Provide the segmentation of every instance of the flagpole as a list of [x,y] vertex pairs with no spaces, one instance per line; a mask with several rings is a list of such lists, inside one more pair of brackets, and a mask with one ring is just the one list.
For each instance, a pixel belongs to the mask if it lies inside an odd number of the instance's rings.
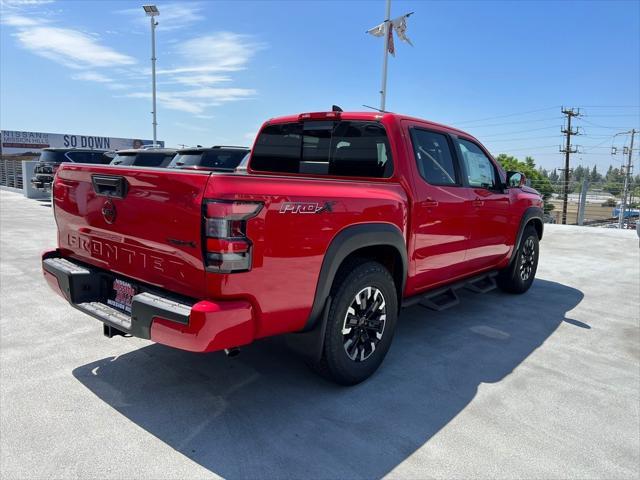
[[391,0],[386,0],[386,12],[384,34],[384,52],[382,72],[382,81],[380,94],[381,96],[380,110],[385,111],[386,97],[387,73],[388,58],[389,36],[391,7]]

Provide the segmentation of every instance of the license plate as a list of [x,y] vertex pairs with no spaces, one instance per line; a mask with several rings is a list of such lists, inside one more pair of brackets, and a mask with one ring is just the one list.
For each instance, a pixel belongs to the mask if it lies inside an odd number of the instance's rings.
[[129,282],[118,279],[113,280],[113,292],[107,300],[107,304],[124,312],[131,313],[131,308],[133,296],[137,294],[136,288]]

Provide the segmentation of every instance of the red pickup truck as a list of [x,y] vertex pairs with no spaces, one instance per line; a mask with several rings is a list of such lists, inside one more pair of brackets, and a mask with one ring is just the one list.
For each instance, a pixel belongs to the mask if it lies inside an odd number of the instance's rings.
[[103,322],[105,335],[131,335],[181,349],[198,352],[225,350],[230,354],[260,338],[284,333],[320,373],[341,384],[356,384],[377,370],[389,348],[401,307],[418,303],[437,310],[456,304],[459,287],[484,292],[496,286],[513,293],[524,293],[534,280],[543,228],[542,200],[518,172],[505,173],[476,138],[454,128],[394,113],[351,113],[330,111],[275,118],[264,123],[252,149],[247,175],[212,171],[64,164],[58,169],[53,188],[55,217],[58,228],[58,248],[42,255],[43,274],[51,286],[78,309]]

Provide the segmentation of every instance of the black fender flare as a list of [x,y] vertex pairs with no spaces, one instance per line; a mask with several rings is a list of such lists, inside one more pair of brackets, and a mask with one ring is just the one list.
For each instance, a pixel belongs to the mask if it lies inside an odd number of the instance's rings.
[[531,223],[536,220],[540,221],[539,239],[542,239],[544,224],[544,213],[542,208],[538,207],[530,207],[526,209],[521,218],[519,228],[516,237],[513,249],[509,263],[510,266],[516,257],[517,251],[525,229]]
[[395,225],[384,223],[367,223],[350,226],[342,230],[334,237],[326,251],[318,279],[313,305],[305,326],[304,331],[312,329],[321,317],[323,308],[328,297],[337,272],[343,261],[352,253],[361,248],[373,246],[390,246],[396,249],[400,256],[402,264],[402,285],[398,286],[401,293],[404,289],[408,269],[407,250],[404,238],[400,230]]
[[[333,238],[326,251],[319,274],[312,308],[304,328],[299,332],[288,335],[288,344],[296,351],[314,360],[318,360],[322,352],[328,312],[332,300],[330,296],[332,286],[339,268],[347,257],[354,252],[364,247],[381,246],[389,246],[397,250],[402,264],[402,284],[397,286],[401,296],[405,286],[408,271],[407,248],[404,237],[400,229],[396,225],[385,223],[367,223],[349,226],[343,229]],[[403,298],[398,298],[399,306]]]

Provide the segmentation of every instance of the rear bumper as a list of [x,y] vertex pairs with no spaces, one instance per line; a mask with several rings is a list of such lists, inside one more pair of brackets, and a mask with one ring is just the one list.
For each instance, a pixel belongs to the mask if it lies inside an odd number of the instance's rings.
[[254,341],[254,324],[251,303],[244,301],[194,301],[174,296],[166,292],[140,286],[141,292],[133,297],[130,315],[106,304],[108,289],[116,277],[110,272],[86,265],[63,257],[58,249],[42,254],[42,268],[45,278],[51,287],[77,309],[122,332],[180,349],[196,352],[207,352],[245,345]]

